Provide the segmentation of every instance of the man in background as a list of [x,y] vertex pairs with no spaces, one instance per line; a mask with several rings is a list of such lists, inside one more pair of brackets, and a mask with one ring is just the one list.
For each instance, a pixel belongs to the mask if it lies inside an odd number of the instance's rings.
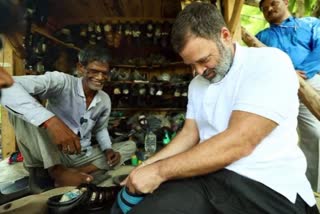
[[[297,74],[307,81],[319,94],[320,90],[320,77],[318,74],[320,70],[320,20],[316,18],[312,17],[296,18],[291,15],[288,9],[289,0],[262,0],[260,3],[260,8],[263,13],[265,18],[269,22],[270,27],[258,33],[257,38],[263,43],[268,46],[278,48],[287,53],[290,57],[294,65]],[[320,188],[319,165],[320,161],[319,157],[320,131],[320,122],[308,109],[301,101],[300,103],[298,121],[298,130],[300,138],[299,144],[307,159],[307,170],[306,174],[311,184],[314,191],[319,192]]]

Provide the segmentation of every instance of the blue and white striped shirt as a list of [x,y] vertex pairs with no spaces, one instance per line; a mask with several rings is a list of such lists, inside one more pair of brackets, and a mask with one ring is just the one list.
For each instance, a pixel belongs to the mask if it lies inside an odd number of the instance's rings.
[[[78,78],[64,73],[55,71],[56,72],[47,72],[43,75],[38,75],[18,76],[14,77],[15,82],[13,86],[7,89],[2,90],[1,104],[11,112],[37,127],[50,118],[56,116],[60,119],[76,134],[80,135],[80,139],[82,150],[90,150],[91,140],[92,135],[95,135],[98,142],[102,150],[111,148],[111,140],[107,129],[108,121],[111,109],[111,101],[109,96],[103,91],[99,90],[88,108],[86,106],[86,100],[83,89],[82,82],[82,78]],[[43,100],[47,100],[46,108],[38,102],[36,98]]]

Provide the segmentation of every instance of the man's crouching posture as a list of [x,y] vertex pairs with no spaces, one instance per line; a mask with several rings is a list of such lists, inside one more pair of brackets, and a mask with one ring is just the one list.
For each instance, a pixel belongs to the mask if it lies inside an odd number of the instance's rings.
[[[82,77],[78,78],[61,72],[47,72],[43,75],[14,77],[15,82],[12,87],[3,90],[1,103],[9,112],[10,121],[14,127],[19,148],[24,158],[24,164],[29,170],[36,167],[43,167],[47,169],[56,186],[78,185],[82,183],[92,182],[93,178],[90,174],[100,169],[109,169],[121,164],[135,152],[136,147],[134,142],[128,141],[112,145],[107,128],[111,107],[110,97],[102,90],[110,71],[109,65],[111,57],[106,49],[95,47],[89,47],[79,52],[78,71],[82,73]],[[38,100],[48,100],[45,108]],[[93,146],[92,141],[93,136],[98,143]]]

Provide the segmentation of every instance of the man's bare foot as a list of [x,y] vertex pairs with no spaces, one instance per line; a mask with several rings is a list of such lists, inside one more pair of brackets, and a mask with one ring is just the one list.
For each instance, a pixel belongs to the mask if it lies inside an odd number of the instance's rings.
[[68,186],[77,186],[81,184],[82,183],[90,183],[93,179],[94,178],[90,175],[79,171],[79,170],[72,168],[68,168],[62,165],[56,165],[52,167],[48,168],[49,174],[54,180],[57,187]]
[[87,165],[75,168],[81,172],[88,174],[90,174],[100,169],[98,168],[94,165],[92,164],[88,164],[90,165]]

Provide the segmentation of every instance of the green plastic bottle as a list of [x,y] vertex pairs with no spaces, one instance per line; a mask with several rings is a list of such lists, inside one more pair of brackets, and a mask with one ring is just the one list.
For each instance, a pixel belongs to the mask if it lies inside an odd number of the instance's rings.
[[133,166],[137,166],[138,164],[138,159],[136,155],[132,155],[131,158],[131,163]]
[[167,130],[165,130],[165,135],[162,141],[164,145],[170,144],[169,143],[171,140],[169,136],[169,134]]

